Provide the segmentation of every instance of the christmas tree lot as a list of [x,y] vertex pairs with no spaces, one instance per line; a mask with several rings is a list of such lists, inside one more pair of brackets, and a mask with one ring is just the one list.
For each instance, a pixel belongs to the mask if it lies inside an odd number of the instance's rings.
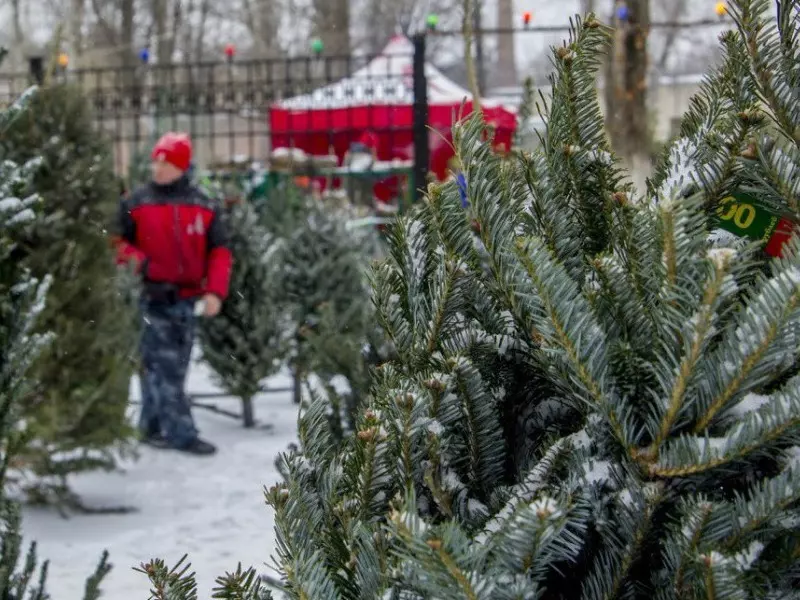
[[22,470],[34,476],[26,483],[31,499],[80,504],[67,488],[66,475],[96,468],[113,469],[118,453],[125,450],[132,431],[126,417],[129,383],[136,363],[131,353],[136,346],[137,332],[130,279],[115,267],[106,229],[119,205],[119,186],[113,171],[107,142],[95,132],[89,108],[80,88],[57,84],[43,86],[4,131],[0,145],[3,157],[21,164],[37,157],[41,163],[31,182],[41,199],[42,217],[20,242],[17,255],[38,279],[50,274],[52,281],[38,327],[53,334],[54,340],[36,358],[30,375],[36,383],[29,388],[21,409],[28,424],[28,440],[17,459]]
[[[388,258],[371,275],[375,315],[394,352],[374,373],[369,392],[355,406],[352,432],[331,414],[339,401],[322,391],[300,406],[299,448],[280,457],[283,481],[265,494],[274,511],[282,597],[301,600],[391,599],[572,600],[800,600],[800,239],[793,224],[799,223],[800,116],[795,91],[800,74],[800,0],[780,0],[777,22],[771,0],[731,0],[729,11],[737,26],[722,36],[723,62],[707,78],[645,191],[633,189],[609,145],[594,83],[610,33],[593,15],[576,21],[569,40],[553,50],[552,98],[540,109],[547,124],[540,149],[501,157],[494,154],[480,114],[454,126],[454,145],[468,185],[466,211],[456,182],[430,185],[426,203],[391,229]],[[20,558],[17,507],[6,498],[5,467],[19,445],[20,411],[31,364],[46,338],[29,334],[40,300],[48,297],[10,257],[19,247],[7,222],[36,216],[26,210],[37,179],[21,177],[36,165],[2,163],[0,208],[0,289],[2,351],[0,367],[0,521],[0,597],[21,597],[34,569],[32,560],[10,577]],[[350,302],[308,286],[298,267],[283,274],[298,281],[286,289],[295,302],[296,341],[315,338],[319,348],[335,349],[334,335]],[[196,599],[195,577],[184,560],[173,568],[158,559],[140,567],[152,584],[151,598]],[[221,576],[215,598],[272,599],[252,568]],[[327,256],[298,232],[292,256]],[[90,598],[106,566],[103,561],[86,588]],[[327,232],[311,218],[308,230]]]

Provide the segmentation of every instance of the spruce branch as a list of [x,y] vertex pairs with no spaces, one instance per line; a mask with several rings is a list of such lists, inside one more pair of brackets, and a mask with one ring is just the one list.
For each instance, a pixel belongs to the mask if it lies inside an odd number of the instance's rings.
[[609,512],[610,522],[603,525],[600,532],[606,543],[601,549],[592,570],[583,585],[583,600],[600,599],[609,600],[623,596],[631,590],[630,572],[634,564],[638,559],[653,526],[653,521],[659,508],[665,499],[664,489],[661,485],[650,490],[633,488],[625,497],[616,498]]
[[736,398],[755,388],[778,371],[782,371],[787,367],[786,360],[795,356],[795,327],[800,315],[798,304],[800,300],[800,258],[798,254],[798,240],[795,236],[789,247],[787,259],[772,263],[772,277],[763,277],[749,296],[746,309],[736,317],[735,326],[728,330],[707,365],[703,375],[707,383],[698,389],[698,410],[694,432],[699,433],[705,431],[719,414]]
[[260,579],[255,569],[251,568],[244,570],[240,562],[233,573],[228,573],[216,579],[216,586],[212,592],[212,598],[223,600],[272,600],[272,594],[264,588]]
[[724,540],[724,548],[730,550],[740,548],[753,539],[768,540],[784,533],[785,519],[799,516],[796,509],[787,513],[787,509],[795,507],[800,499],[800,466],[791,465],[776,476],[759,482],[750,489],[747,494],[738,494],[732,507],[720,507],[721,511],[730,510],[729,514],[724,515],[727,522],[734,524],[729,534]]
[[[711,337],[716,333],[714,327],[724,286],[729,277],[731,256],[722,254],[716,262],[711,262],[711,273],[702,284],[701,299],[687,325],[682,328],[681,337],[684,341],[684,351],[672,381],[667,386],[667,396],[666,405],[660,424],[647,455],[657,456],[659,446],[668,438],[677,419],[685,404],[687,392],[701,370],[702,360],[709,345]],[[665,220],[665,237],[671,241],[664,245],[668,286],[677,291],[665,293],[667,297],[679,295],[679,290],[685,289],[688,283],[682,275],[682,286],[677,285],[677,266],[672,215],[668,210],[664,210]],[[691,274],[698,271],[694,266],[684,264],[681,273]],[[693,248],[694,252],[686,254],[697,256],[697,249]]]
[[152,559],[148,563],[143,563],[134,570],[146,575],[152,584],[150,592],[150,600],[197,600],[197,585],[194,571],[190,571],[191,563],[186,562],[188,555],[184,555],[171,569],[162,559]]
[[664,597],[677,598],[684,597],[688,592],[691,582],[695,577],[695,571],[696,557],[705,541],[705,532],[708,527],[714,507],[711,503],[701,497],[680,501],[678,509],[679,518],[671,528],[670,538],[664,547],[665,576],[669,582],[669,591],[663,590]]
[[427,577],[414,578],[413,585],[422,594],[443,590],[447,597],[477,600],[485,597],[491,590],[491,584],[476,581],[476,575],[469,567],[470,563],[475,563],[479,558],[472,555],[466,536],[454,522],[436,531],[426,531],[424,523],[416,516],[416,500],[413,494],[406,498],[402,511],[395,511],[391,514],[389,524],[392,535],[401,546],[398,549],[400,556],[412,563],[423,564],[428,571]]
[[712,552],[698,556],[704,571],[704,578],[702,582],[701,593],[709,600],[720,600],[729,598],[733,600],[745,600],[749,597],[741,586],[735,561],[716,552]]
[[[316,473],[310,472],[302,458],[296,455],[284,455],[282,458],[286,481],[284,485],[271,488],[266,495],[268,502],[275,510],[277,560],[281,567],[285,587],[284,591],[290,598],[309,600],[318,598],[335,599],[336,586],[327,569],[322,551],[328,546],[324,543],[313,544],[312,540],[318,542],[329,539],[325,529],[326,518],[320,497],[307,488],[316,481]],[[335,473],[339,466],[332,463],[330,472]],[[328,505],[328,515],[334,516]],[[311,551],[313,545],[319,549]]]
[[800,444],[800,379],[794,377],[784,389],[770,397],[768,401],[756,410],[745,415],[741,420],[726,431],[724,437],[712,439],[685,435],[672,440],[665,445],[658,463],[650,465],[650,474],[657,477],[685,477],[725,466],[735,471],[735,465],[756,455],[770,454],[770,450],[789,444]]
[[617,400],[607,381],[608,355],[599,326],[593,321],[592,314],[576,286],[560,266],[555,263],[537,239],[527,241],[519,240],[517,244],[518,257],[537,294],[540,303],[538,328],[548,345],[561,350],[566,364],[575,375],[581,391],[605,412],[620,443],[628,449],[632,445],[622,425],[622,417],[617,414],[616,406]]
[[743,183],[742,189],[754,195],[764,206],[768,207],[777,214],[789,213],[795,221],[800,219],[800,173],[797,168],[800,163],[800,149],[794,146],[782,144],[775,144],[770,138],[766,138],[757,143],[758,157],[758,166],[751,165],[746,174],[752,179]]
[[655,198],[668,198],[686,189],[695,187],[703,190],[707,207],[713,209],[721,201],[738,177],[741,170],[741,157],[751,140],[764,126],[764,115],[758,104],[755,84],[747,67],[748,57],[744,41],[735,32],[726,32],[720,37],[724,60],[716,70],[704,77],[699,90],[691,100],[689,110],[683,117],[678,140],[667,148],[653,175],[648,181],[649,194]]
[[769,107],[769,114],[787,139],[800,147],[800,130],[796,127],[800,119],[800,109],[797,105],[794,91],[799,72],[798,62],[800,51],[797,46],[797,37],[800,27],[797,17],[797,0],[778,0],[782,19],[776,24],[771,16],[772,0],[737,0],[729,10],[738,29],[747,46],[750,69],[758,84],[757,93],[764,104]]
[[466,474],[469,481],[479,482],[479,490],[484,498],[488,496],[488,492],[494,489],[503,473],[504,452],[501,427],[496,418],[495,403],[485,385],[477,368],[463,358],[454,358],[449,361],[450,376],[447,386],[462,400],[463,428],[468,456]]
[[108,551],[104,551],[93,574],[86,580],[84,596],[84,600],[99,600],[102,595],[100,585],[102,581],[114,567],[109,562],[109,555]]
[[355,500],[359,519],[368,522],[373,515],[382,513],[386,505],[386,495],[384,489],[387,483],[389,469],[387,464],[388,452],[386,441],[387,435],[378,415],[372,411],[368,409],[356,435],[354,460],[358,468],[352,472],[357,475],[357,482],[354,482],[356,491]]

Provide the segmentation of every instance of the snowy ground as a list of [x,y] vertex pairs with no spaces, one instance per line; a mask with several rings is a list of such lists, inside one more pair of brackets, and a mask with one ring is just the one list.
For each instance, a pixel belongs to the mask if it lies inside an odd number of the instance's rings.
[[[121,473],[94,473],[74,479],[74,488],[88,506],[136,506],[138,512],[121,515],[82,515],[64,519],[53,511],[27,508],[24,515],[25,539],[38,541],[40,557],[51,559],[47,588],[55,600],[78,600],[82,598],[85,579],[93,570],[103,550],[108,549],[114,568],[103,584],[103,600],[132,600],[148,598],[147,578],[131,569],[154,557],[163,558],[172,564],[187,552],[197,574],[199,598],[210,598],[214,578],[236,568],[238,562],[272,575],[273,515],[263,498],[263,487],[279,480],[273,459],[296,439],[296,406],[287,392],[260,396],[256,401],[256,416],[259,421],[272,424],[275,430],[245,430],[233,419],[195,408],[195,416],[203,436],[219,445],[220,452],[211,458],[185,456],[174,452],[143,448],[139,461],[125,464]],[[203,392],[215,389],[204,366],[194,365],[188,386],[189,392]],[[288,376],[278,376],[268,381],[271,388],[289,386]],[[220,407],[238,410],[234,400],[220,400]],[[134,382],[131,396],[138,399],[138,385]]]

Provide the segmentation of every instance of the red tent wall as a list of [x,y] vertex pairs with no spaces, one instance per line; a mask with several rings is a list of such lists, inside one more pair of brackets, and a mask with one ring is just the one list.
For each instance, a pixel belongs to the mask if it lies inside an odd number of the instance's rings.
[[[294,147],[313,155],[324,155],[329,153],[331,147],[341,163],[343,157],[352,142],[356,141],[364,131],[372,131],[378,139],[378,160],[413,159],[413,107],[409,105],[370,105],[331,109],[293,110],[276,107],[270,108],[270,123],[272,147]],[[440,179],[446,179],[449,161],[453,155],[451,129],[459,114],[465,116],[472,112],[472,106],[470,102],[463,105],[429,105],[429,126],[435,130],[429,133],[431,156],[431,171]],[[496,128],[495,145],[510,148],[513,134],[516,124],[516,115],[502,108],[484,108],[485,119]]]

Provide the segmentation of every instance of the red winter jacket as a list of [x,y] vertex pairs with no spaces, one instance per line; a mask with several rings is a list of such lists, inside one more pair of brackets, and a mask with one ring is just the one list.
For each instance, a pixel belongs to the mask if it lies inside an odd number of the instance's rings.
[[188,299],[211,293],[224,300],[228,295],[232,258],[224,225],[220,217],[218,202],[208,197],[185,177],[168,185],[147,184],[135,190],[121,202],[118,221],[119,235],[116,241],[118,264],[134,263],[146,282],[170,283],[176,285],[179,297]]

